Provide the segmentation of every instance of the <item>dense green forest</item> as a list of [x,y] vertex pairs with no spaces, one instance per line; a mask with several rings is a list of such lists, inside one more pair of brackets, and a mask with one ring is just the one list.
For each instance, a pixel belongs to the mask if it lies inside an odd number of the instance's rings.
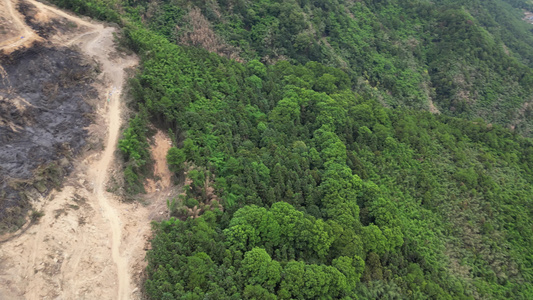
[[[533,80],[533,38],[530,25],[521,20],[523,13],[519,8],[533,9],[533,5],[521,0],[459,1],[455,0],[423,1],[348,1],[340,0],[312,1],[306,0],[294,1],[197,1],[185,0],[163,1],[117,1],[109,6],[131,16],[130,20],[178,44],[202,47],[226,57],[244,62],[257,59],[264,63],[272,64],[279,60],[287,60],[296,65],[314,61],[343,70],[351,78],[352,90],[372,87],[374,98],[385,106],[393,108],[432,109],[450,115],[470,119],[481,117],[488,122],[512,127],[523,134],[530,135],[532,109],[530,104]],[[118,14],[102,8],[98,14],[110,20],[119,19]],[[83,12],[95,11],[90,2],[84,4]],[[56,0],[74,4],[72,0]]]
[[125,159],[126,187],[130,193],[142,193],[142,181],[150,169],[147,129],[149,122],[170,133],[174,143],[166,158],[178,181],[187,178],[183,197],[167,200],[172,218],[153,225],[152,249],[147,252],[148,267],[145,293],[153,299],[533,299],[533,202],[533,142],[530,138],[533,53],[532,26],[522,21],[522,9],[533,9],[528,2],[518,0],[362,1],[323,0],[273,1],[220,0],[204,1],[92,1],[53,0],[58,4],[102,19],[119,23],[124,29],[123,44],[138,53],[143,63],[136,77],[129,82],[136,112],[118,145]]

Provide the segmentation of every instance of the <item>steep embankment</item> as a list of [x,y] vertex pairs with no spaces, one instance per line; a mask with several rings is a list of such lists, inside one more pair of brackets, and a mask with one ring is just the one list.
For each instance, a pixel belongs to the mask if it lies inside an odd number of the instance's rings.
[[[57,46],[78,46],[82,53],[97,60],[102,70],[98,112],[98,125],[93,125],[88,129],[93,133],[107,129],[104,151],[90,153],[76,168],[60,191],[54,191],[43,201],[33,204],[45,213],[39,222],[24,232],[16,233],[10,237],[3,237],[0,246],[0,298],[42,299],[43,297],[69,299],[131,299],[137,289],[132,288],[132,271],[142,262],[146,237],[149,233],[149,222],[139,222],[148,219],[148,209],[121,203],[115,196],[106,191],[106,183],[109,177],[108,172],[113,165],[114,154],[121,124],[121,104],[124,70],[136,64],[136,58],[129,56],[119,56],[114,49],[114,28],[86,21],[54,8],[35,1],[29,1],[39,12],[53,19],[66,19],[80,28],[75,35],[63,32],[47,40]],[[14,10],[11,17],[24,28],[29,28]],[[21,44],[10,43],[0,49],[9,50]],[[7,7],[17,5],[6,0]]]

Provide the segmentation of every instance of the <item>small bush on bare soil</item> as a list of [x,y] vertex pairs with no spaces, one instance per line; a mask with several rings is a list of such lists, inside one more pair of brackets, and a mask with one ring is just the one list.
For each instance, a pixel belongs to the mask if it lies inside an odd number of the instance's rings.
[[32,222],[38,222],[40,218],[44,216],[44,212],[40,210],[33,210],[30,216]]

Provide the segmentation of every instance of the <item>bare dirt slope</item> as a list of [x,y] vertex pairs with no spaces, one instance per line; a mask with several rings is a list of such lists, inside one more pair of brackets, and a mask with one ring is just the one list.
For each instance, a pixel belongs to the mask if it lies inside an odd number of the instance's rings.
[[[113,162],[121,121],[121,100],[124,81],[124,69],[136,65],[136,59],[132,57],[121,57],[114,54],[113,28],[83,20],[59,10],[35,1],[29,0],[42,14],[51,19],[67,19],[79,26],[76,34],[57,35],[49,39],[66,46],[78,47],[84,53],[97,59],[102,69],[101,105],[97,108],[102,122],[91,127],[89,131],[104,126],[107,130],[104,150],[87,154],[68,177],[62,189],[51,193],[46,198],[33,204],[44,212],[38,223],[21,232],[8,236],[0,237],[0,299],[138,299],[140,295],[137,285],[144,266],[144,256],[147,239],[150,234],[149,222],[154,213],[154,208],[163,209],[159,202],[147,207],[120,202],[117,196],[107,192],[108,174],[114,166]],[[14,13],[12,19],[20,18]],[[3,46],[4,50],[14,45]],[[163,215],[163,211],[155,214]]]
[[172,174],[169,169],[167,164],[166,157],[167,154],[172,145],[172,143],[169,137],[161,131],[158,130],[154,136],[153,143],[151,146],[151,152],[152,158],[154,162],[154,179],[148,178],[144,185],[146,192],[150,194],[166,190],[171,186],[171,178]]
[[10,52],[20,46],[27,45],[40,38],[24,21],[21,15],[15,8],[16,2],[9,0],[0,0],[0,48],[9,53]]

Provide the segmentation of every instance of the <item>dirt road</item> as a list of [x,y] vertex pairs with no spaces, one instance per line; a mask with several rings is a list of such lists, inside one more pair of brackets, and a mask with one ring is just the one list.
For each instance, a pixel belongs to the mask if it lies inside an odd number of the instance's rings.
[[134,66],[135,60],[121,60],[118,64],[109,60],[107,54],[114,46],[112,33],[115,29],[109,28],[99,28],[90,42],[84,44],[82,48],[87,54],[97,57],[103,66],[103,71],[112,87],[109,97],[108,122],[108,137],[104,152],[101,158],[95,162],[94,167],[89,169],[94,180],[94,193],[97,198],[104,217],[108,220],[112,234],[112,258],[117,267],[118,287],[118,295],[117,299],[129,299],[131,289],[130,286],[130,277],[128,268],[127,259],[120,254],[120,247],[122,238],[120,218],[116,211],[116,209],[112,206],[105,190],[105,183],[107,175],[107,171],[111,165],[113,160],[121,122],[120,99],[124,75],[124,68]]
[[[76,45],[87,55],[96,58],[102,70],[101,104],[99,108],[100,124],[95,124],[89,131],[108,128],[104,150],[90,154],[81,161],[66,183],[62,190],[53,192],[45,199],[34,204],[36,208],[41,209],[44,213],[38,224],[32,226],[25,232],[0,244],[0,298],[4,299],[134,299],[139,297],[138,289],[134,285],[144,267],[144,255],[147,238],[150,234],[149,221],[154,212],[148,207],[122,203],[107,189],[121,123],[121,100],[125,69],[138,63],[134,57],[112,55],[115,51],[113,35],[114,28],[86,21],[33,0],[28,0],[50,18],[65,18],[77,24],[78,28],[87,28],[73,35],[53,37],[63,45]],[[16,12],[11,15],[20,22],[24,22]]]
[[24,21],[22,17],[19,12],[14,9],[14,5],[11,0],[2,0],[3,12],[6,16],[4,17],[10,18],[12,26],[16,34],[4,40],[0,40],[0,48],[8,52],[11,50],[23,45],[28,44],[39,38],[33,31]]

